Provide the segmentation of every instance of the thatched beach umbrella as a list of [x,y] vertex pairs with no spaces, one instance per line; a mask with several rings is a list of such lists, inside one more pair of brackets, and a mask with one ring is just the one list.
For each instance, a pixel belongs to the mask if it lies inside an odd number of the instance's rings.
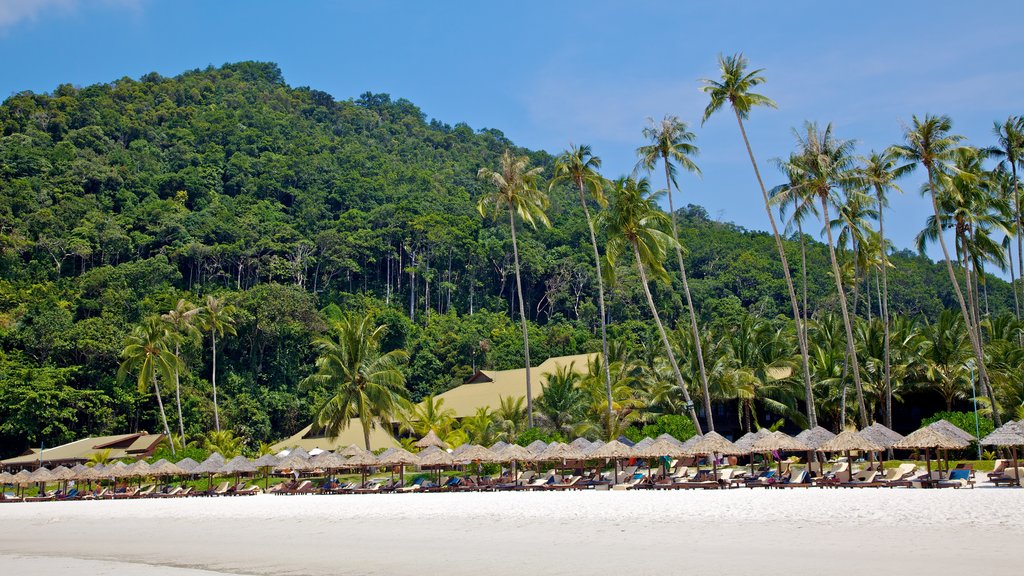
[[416,448],[424,449],[433,446],[443,449],[447,449],[449,446],[431,429],[425,436],[413,444]]
[[402,448],[391,448],[380,455],[378,459],[380,465],[390,467],[395,466],[399,466],[400,478],[401,483],[404,485],[404,471],[406,466],[413,466],[419,463],[415,454],[413,454]]
[[927,426],[934,429],[935,429],[942,433],[968,443],[968,444],[977,440],[975,436],[954,425],[946,420],[941,419]]
[[[753,443],[750,448],[751,452],[769,453],[770,452],[810,452],[812,448],[805,443],[780,431],[776,431],[764,436]],[[781,458],[781,453],[778,458],[778,472],[780,476],[782,475]]]
[[[689,447],[684,449],[685,455],[700,456],[712,456],[713,472],[717,478],[717,461],[716,454],[729,455],[739,455],[749,453],[749,450],[737,446],[716,432],[710,432],[700,437]],[[698,474],[699,472],[699,460],[698,462]]]
[[851,451],[861,451],[871,453],[883,450],[882,446],[864,437],[863,433],[852,430],[845,430],[832,439],[819,446],[819,450],[825,452],[842,452],[846,454],[849,470],[850,479],[852,479],[853,473],[853,461],[851,455]]
[[289,451],[287,455],[289,457],[296,457],[308,460],[311,456],[307,451],[300,446],[296,446]]
[[944,450],[965,448],[969,446],[968,441],[940,432],[938,428],[928,426],[920,429],[912,433],[896,444],[892,448],[908,450],[925,449],[926,466],[929,478],[931,477],[931,469],[929,453],[929,449]]
[[[508,462],[512,463],[512,472],[514,478],[517,475],[518,469],[518,463],[523,462],[530,462],[535,455],[524,447],[514,444],[509,444],[497,451],[492,447],[491,451],[495,453],[496,461],[501,462]],[[518,478],[515,483],[518,485]]]
[[569,444],[571,446],[581,451],[585,451],[591,447],[592,442],[582,437],[578,437]]
[[305,472],[313,469],[313,465],[305,458],[290,455],[280,460],[274,467],[274,471],[285,472]]
[[[1011,421],[998,428],[988,435],[980,440],[980,444],[984,445],[1004,447],[1011,447],[1014,468],[1018,470],[1019,466],[1017,446],[1024,446],[1024,421]],[[1015,484],[1021,487],[1021,479],[1018,474]]]
[[633,445],[634,450],[641,450],[654,443],[654,439],[650,437],[645,437]]
[[510,445],[504,441],[498,441],[491,445],[489,449],[496,454],[504,449]]
[[368,452],[363,448],[359,447],[353,444],[352,444],[336,452],[339,455],[345,458],[349,458],[358,454],[362,454],[364,452]]
[[9,484],[13,485],[15,476],[6,471],[0,471],[0,497],[2,497],[4,491],[4,487]]
[[187,457],[175,463],[178,467],[185,471],[186,474],[191,474],[194,469],[200,465],[193,459]]
[[346,463],[345,458],[332,452],[325,451],[311,458],[310,462],[314,467],[323,469],[329,472],[333,470],[339,469],[344,467]]
[[620,460],[637,457],[633,447],[627,445],[617,440],[612,440],[593,449],[587,453],[587,458],[594,459],[613,460],[614,468],[613,482],[617,483]]
[[222,466],[218,472],[223,475],[235,475],[235,485],[239,484],[241,474],[254,474],[258,469],[251,460],[244,456],[238,455],[228,461]]
[[361,485],[365,487],[366,479],[366,471],[368,467],[379,465],[379,459],[370,451],[358,448],[346,460],[345,464],[346,468],[359,469],[361,476]]
[[680,443],[675,443],[668,440],[659,438],[652,441],[645,446],[641,446],[642,443],[638,443],[631,448],[637,457],[649,460],[656,459],[660,461],[662,465],[663,471],[667,473],[667,463],[664,458],[684,456],[684,451]]
[[890,429],[884,425],[879,423],[875,423],[859,431],[859,434],[866,439],[886,449],[892,448],[898,442],[903,440],[904,436]]
[[535,441],[526,446],[526,448],[535,454],[539,454],[545,450],[548,445],[544,442],[540,440],[535,440]]
[[191,470],[192,474],[197,476],[202,475],[208,475],[208,491],[212,491],[212,481],[213,475],[217,473],[224,464],[226,460],[218,453],[214,451],[207,459]]
[[264,471],[265,481],[265,490],[269,489],[269,476],[271,469],[275,467],[281,460],[276,455],[267,453],[263,455],[253,462],[254,466]]
[[802,431],[794,437],[808,446],[813,450],[818,451],[821,445],[830,440],[836,437],[836,434],[820,426],[816,426],[810,429]]
[[665,440],[674,444],[679,447],[683,447],[683,441],[675,437],[668,433],[664,433],[655,438],[658,440]]
[[746,433],[733,443],[736,447],[747,452],[753,452],[752,449],[754,442],[771,434],[771,430],[767,428],[759,428],[758,430]]
[[25,469],[23,469],[12,476],[11,481],[18,489],[19,496],[24,494],[24,486],[30,484],[31,472]]
[[454,466],[455,461],[450,453],[436,446],[431,445],[426,448],[417,454],[419,461],[419,465],[421,469],[432,468],[436,468],[438,484],[440,482],[441,469]]

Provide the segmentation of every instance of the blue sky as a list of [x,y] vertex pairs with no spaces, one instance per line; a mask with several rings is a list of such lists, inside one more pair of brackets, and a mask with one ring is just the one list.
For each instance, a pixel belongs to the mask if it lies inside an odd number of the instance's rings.
[[[683,201],[705,205],[712,217],[761,230],[768,224],[735,121],[723,113],[701,127],[699,119],[707,100],[697,80],[715,76],[717,54],[743,51],[769,80],[761,92],[778,101],[779,109],[754,112],[747,129],[769,187],[782,181],[768,160],[788,155],[793,145],[791,129],[806,120],[833,122],[840,137],[857,139],[861,153],[896,142],[911,114],[951,114],[955,130],[977,145],[991,145],[992,121],[1024,112],[1024,42],[1020,33],[1024,2],[787,2],[783,3],[587,2],[313,2],[105,0],[0,0],[0,98],[21,90],[48,91],[65,82],[82,85],[157,72],[170,76],[189,69],[242,60],[277,61],[290,85],[310,85],[345,100],[368,90],[413,100],[431,119],[499,129],[521,146],[557,152],[570,142],[590,144],[603,159],[607,177],[631,171],[645,118],[674,114],[692,123],[698,137],[703,178],[683,176]],[[905,195],[893,198],[888,228],[897,247],[910,247],[930,207],[919,195],[920,176],[904,181]]]

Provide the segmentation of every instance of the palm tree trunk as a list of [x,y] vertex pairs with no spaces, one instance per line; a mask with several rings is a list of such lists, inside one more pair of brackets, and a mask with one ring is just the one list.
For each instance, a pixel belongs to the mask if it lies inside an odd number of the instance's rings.
[[584,186],[582,180],[577,180],[581,205],[584,211],[587,223],[594,255],[595,272],[598,286],[598,292],[601,336],[602,344],[602,362],[606,386],[607,414],[610,427],[613,415],[613,401],[610,368],[610,362],[606,323],[605,299],[600,256],[594,226],[584,194]]
[[531,368],[527,321],[525,315],[525,306],[521,284],[520,265],[518,253],[514,211],[510,208],[510,215],[511,235],[513,246],[516,283],[521,324],[523,334],[525,367],[526,391],[528,422],[530,427],[534,427],[532,389],[530,372]]
[[846,297],[834,247],[827,202],[823,196],[821,201],[832,267],[844,322],[844,327],[846,335],[846,348],[856,392],[859,414],[862,428],[869,426],[869,420],[863,393],[859,370],[859,365],[855,347],[850,315],[847,306]]
[[[185,442],[185,436],[183,422],[183,415],[181,406],[180,383],[180,376],[178,367],[176,365],[175,370],[175,377],[176,399],[180,430],[182,447],[184,448]],[[175,344],[175,357],[180,359],[180,344]]]
[[[932,203],[938,240],[942,250],[948,274],[960,307],[962,316],[966,326],[979,372],[979,378],[983,389],[988,386],[989,382],[983,351],[975,328],[971,323],[971,319],[963,293],[955,274],[950,255],[941,227],[941,219],[934,179],[933,171],[931,165],[926,165],[928,176],[928,187]],[[992,415],[995,424],[997,428],[1002,425],[997,406],[992,404]]]
[[668,157],[663,157],[671,218],[673,238],[676,242],[675,249],[689,313],[690,326],[695,348],[701,382],[707,426],[709,431],[715,431],[710,395],[699,330],[696,318],[695,308],[693,304],[677,229],[676,214],[674,208]]
[[[1020,288],[1023,295],[1024,293],[1024,239],[1022,239],[1021,219],[1020,196],[1018,186],[1016,162],[1010,162],[1012,177],[1012,192],[1014,203],[1015,223],[1018,257],[1018,273],[1022,276],[1022,280]],[[1021,320],[1021,314],[1018,306],[1017,313],[1017,319]],[[1017,289],[1015,286],[1014,290],[1015,302],[1017,297]],[[1010,258],[1012,261],[1012,254]]]
[[703,432],[688,390],[682,376],[675,356],[672,349],[649,288],[646,274],[638,248],[633,244],[633,251],[641,281],[650,309],[675,376],[678,385],[681,390],[696,431],[698,436],[702,436]]
[[802,332],[805,343],[807,340],[808,296],[808,281],[806,255],[806,241],[802,229],[802,223],[798,217],[796,220],[801,249],[801,264],[802,286],[802,319],[803,323],[802,330],[799,326],[797,330]]
[[152,379],[155,392],[162,420],[165,436],[166,434],[171,449],[172,455],[176,454],[173,440],[171,436],[164,406],[162,400],[155,370],[153,370]]
[[212,384],[213,400],[215,415],[215,430],[220,433],[218,402],[216,380],[217,371],[216,368],[216,332],[211,330],[212,344]]
[[783,272],[791,302],[794,321],[797,325],[798,342],[802,359],[802,366],[805,389],[805,400],[807,408],[808,426],[812,428],[817,425],[816,414],[811,383],[810,366],[807,340],[802,325],[799,305],[790,273],[784,246],[775,221],[774,215],[771,209],[769,197],[758,168],[740,115],[734,106],[734,111],[744,143],[762,193],[765,208],[772,230],[782,264]]
[[878,216],[879,224],[879,238],[881,249],[881,267],[882,299],[880,312],[882,317],[883,326],[884,350],[884,361],[885,409],[886,426],[892,429],[892,396],[891,373],[891,355],[890,332],[889,301],[887,277],[887,255],[884,228],[884,211],[881,192],[879,191],[878,198],[879,212]]

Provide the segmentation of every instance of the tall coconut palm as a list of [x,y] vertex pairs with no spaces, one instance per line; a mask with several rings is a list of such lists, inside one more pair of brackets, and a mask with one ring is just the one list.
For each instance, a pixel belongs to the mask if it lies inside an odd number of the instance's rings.
[[205,304],[200,313],[202,329],[211,335],[211,350],[212,356],[211,379],[215,421],[215,430],[220,432],[218,396],[217,391],[217,340],[219,335],[222,339],[225,334],[236,335],[234,315],[236,311],[234,306],[226,303],[224,298],[208,295]]
[[700,169],[691,158],[700,151],[694,143],[696,136],[677,116],[666,115],[660,122],[648,119],[649,125],[643,129],[643,135],[650,143],[637,149],[639,159],[637,167],[643,168],[649,172],[653,171],[659,161],[663,164],[673,240],[688,310],[691,329],[703,395],[707,427],[710,432],[715,430],[707,377],[694,304],[691,295],[679,237],[673,198],[672,187],[674,183],[678,186],[676,179],[677,165],[692,173],[700,175]]
[[770,98],[750,91],[767,80],[761,75],[763,68],[747,72],[748,60],[741,54],[728,56],[719,55],[720,80],[704,79],[702,90],[709,95],[710,101],[704,112],[702,122],[706,122],[710,116],[728,104],[733,110],[760,189],[781,262],[785,281],[790,298],[794,321],[798,328],[798,342],[801,355],[805,394],[805,401],[809,426],[817,426],[811,380],[806,330],[802,328],[800,309],[791,275],[783,241],[776,224],[769,197],[743,124],[753,108],[761,106],[773,108],[778,107]]
[[586,411],[588,398],[585,392],[580,386],[582,375],[574,370],[574,365],[557,367],[554,373],[544,373],[543,393],[536,402],[538,410],[543,417],[543,421],[555,432],[569,436],[574,433],[574,428]]
[[477,177],[495,186],[495,191],[481,197],[478,203],[478,210],[483,217],[491,213],[497,216],[507,210],[510,224],[513,251],[517,293],[521,325],[523,335],[528,423],[531,428],[534,424],[528,329],[522,288],[518,246],[516,232],[516,216],[535,228],[537,220],[550,228],[550,223],[545,213],[549,203],[547,195],[537,189],[537,179],[542,171],[540,167],[530,168],[528,156],[514,156],[511,150],[506,149],[499,161],[499,169],[495,171],[487,167],[480,168]]
[[840,192],[845,189],[848,193],[856,193],[857,179],[852,156],[854,141],[834,138],[831,123],[822,131],[813,123],[806,123],[803,134],[796,133],[799,152],[794,161],[786,166],[786,170],[801,176],[799,186],[790,189],[787,193],[818,198],[822,212],[832,267],[846,334],[846,350],[850,359],[851,371],[855,387],[862,428],[870,424],[864,398],[859,366],[854,342],[852,324],[834,244],[829,208],[841,205]]
[[952,410],[953,401],[967,396],[970,389],[969,371],[968,364],[972,355],[966,329],[961,319],[949,310],[944,310],[934,322],[925,324],[921,332],[922,342],[920,353],[918,379],[937,392],[943,397],[947,411]]
[[[1014,216],[1013,235],[1016,236],[1017,248],[1018,273],[1024,278],[1024,239],[1021,226],[1022,214],[1020,205],[1021,193],[1017,173],[1018,166],[1024,166],[1024,117],[1018,116],[1009,116],[1004,123],[994,122],[993,132],[997,139],[998,145],[990,149],[991,154],[1002,158],[1001,164],[1010,171],[1011,175],[1010,197],[1012,202]],[[1021,320],[1020,301],[1018,294],[1018,287],[1013,285],[1017,319]]]
[[577,189],[581,206],[584,211],[593,250],[595,272],[598,288],[598,295],[602,349],[602,361],[605,383],[608,417],[612,416],[613,404],[608,340],[607,336],[604,283],[601,271],[601,260],[593,222],[588,204],[588,197],[603,207],[608,206],[604,193],[605,179],[598,174],[601,164],[601,159],[593,154],[589,145],[571,146],[555,161],[555,176],[552,180],[552,185],[558,182],[571,182]]
[[[173,332],[181,337],[174,340],[174,355],[181,359],[180,347],[183,341],[200,339],[200,333],[197,323],[199,316],[200,310],[190,303],[180,298],[174,309],[160,316]],[[175,391],[181,441],[183,446],[186,440],[185,435],[181,402],[180,371],[176,365],[174,373]]]
[[620,178],[612,184],[612,200],[607,211],[601,214],[608,238],[607,256],[610,270],[614,270],[614,261],[624,252],[630,252],[634,258],[644,292],[677,384],[683,395],[686,406],[698,434],[702,434],[702,429],[689,393],[648,284],[647,269],[657,278],[666,282],[670,279],[664,267],[666,252],[675,241],[660,229],[668,224],[668,217],[657,206],[657,194],[652,194],[647,179]]
[[892,429],[892,393],[889,301],[887,271],[889,264],[884,225],[884,213],[888,203],[888,195],[890,191],[903,192],[895,181],[914,170],[914,164],[900,164],[891,149],[880,152],[873,151],[863,159],[860,174],[865,184],[874,191],[878,218],[879,252],[882,289],[881,307],[880,312],[882,317],[884,354],[883,365],[883,372],[885,392],[885,425]]
[[[818,213],[816,205],[812,198],[804,198],[798,195],[786,193],[791,189],[799,185],[800,176],[785,169],[786,162],[776,160],[776,165],[786,174],[788,181],[773,188],[768,192],[772,203],[779,206],[780,217],[786,222],[786,234],[791,233],[795,230],[800,240],[801,258],[802,338],[806,343],[808,318],[810,314],[808,296],[808,282],[806,248],[806,237],[803,230],[803,222],[812,216],[817,217]],[[791,154],[790,163],[795,162],[795,157]],[[792,209],[792,215],[787,218],[788,211]],[[801,330],[801,325],[796,327]]]
[[[180,368],[181,360],[170,350],[176,335],[169,333],[166,326],[157,316],[147,318],[130,334],[121,355],[123,359],[117,374],[118,379],[123,381],[129,373],[136,373],[139,392],[143,391],[152,385],[157,400],[165,434],[170,439],[171,435],[159,387],[158,377],[170,382],[176,370]],[[175,454],[174,443],[170,443],[172,454]]]
[[387,427],[398,412],[406,395],[405,382],[402,366],[407,360],[407,353],[399,349],[381,353],[380,345],[386,326],[372,326],[369,317],[348,316],[332,323],[329,335],[317,339],[313,342],[319,353],[315,362],[316,371],[300,383],[300,388],[327,387],[329,395],[315,410],[317,427],[324,430],[330,438],[337,438],[355,416],[360,419],[366,449],[370,450],[370,431],[375,423]]
[[[912,115],[911,126],[904,128],[904,144],[891,148],[897,157],[925,167],[927,174],[927,189],[933,205],[933,213],[936,223],[942,221],[939,200],[938,179],[940,174],[954,157],[963,137],[951,133],[953,121],[947,116],[935,116],[927,113],[922,119]],[[990,386],[979,330],[972,323],[966,300],[954,270],[952,259],[942,233],[936,235],[943,254],[949,278],[954,290],[969,337],[983,391]],[[1001,426],[1001,419],[997,410],[993,409],[993,417],[996,424]]]

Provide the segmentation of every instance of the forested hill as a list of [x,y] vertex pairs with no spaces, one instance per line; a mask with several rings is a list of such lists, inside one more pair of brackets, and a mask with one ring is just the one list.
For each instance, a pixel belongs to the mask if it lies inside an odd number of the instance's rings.
[[[0,454],[44,442],[49,445],[86,433],[159,428],[151,391],[139,392],[131,377],[120,384],[115,377],[127,333],[145,317],[171,310],[180,298],[200,304],[209,293],[223,295],[236,307],[235,334],[225,334],[218,361],[221,419],[253,441],[282,437],[308,422],[312,399],[296,385],[312,368],[311,340],[323,330],[325,309],[372,311],[390,327],[387,345],[410,351],[409,386],[415,397],[451,386],[477,366],[513,367],[521,363],[521,343],[510,317],[513,281],[507,223],[481,219],[475,201],[485,188],[475,174],[513,144],[500,132],[430,121],[412,102],[369,93],[343,102],[312,88],[289,88],[275,64],[246,62],[165,77],[156,74],[81,88],[63,84],[49,94],[18,93],[0,106]],[[520,241],[534,358],[596,349],[593,269],[585,223],[574,192],[557,187],[551,191],[551,229],[522,230]],[[693,291],[702,319],[711,326],[729,326],[748,313],[770,318],[787,312],[788,300],[771,236],[709,220],[701,208],[687,207],[681,221]],[[893,311],[933,316],[954,302],[943,271],[921,256],[897,254],[890,277]],[[189,432],[211,429],[209,335],[185,344],[184,405]],[[609,298],[613,332],[639,340],[649,318],[637,280],[626,266]],[[825,246],[812,242],[807,255],[811,312],[834,309],[835,297]],[[1006,283],[990,277],[982,305],[996,312],[1010,309],[1013,299]],[[680,292],[658,285],[655,295],[670,325],[682,317]],[[878,314],[873,276],[860,285],[860,315]],[[550,176],[550,154],[517,149]],[[791,262],[800,263],[798,242],[790,242]]]

